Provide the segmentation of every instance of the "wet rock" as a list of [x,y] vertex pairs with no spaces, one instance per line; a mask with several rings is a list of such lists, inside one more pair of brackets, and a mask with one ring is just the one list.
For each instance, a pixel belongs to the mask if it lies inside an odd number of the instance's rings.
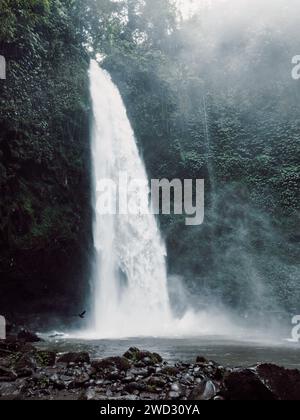
[[169,399],[176,400],[180,398],[180,393],[179,393],[175,391],[170,391],[169,394]]
[[216,381],[222,381],[226,373],[226,369],[221,366],[217,368],[213,371],[212,376],[212,378]]
[[136,377],[141,378],[145,378],[149,376],[148,371],[148,369],[147,368],[143,368],[137,369],[138,368],[134,368],[129,371],[130,374],[135,376]]
[[153,401],[158,400],[158,395],[154,393],[146,392],[144,392],[140,394],[140,399],[143,400],[148,400]]
[[12,400],[21,399],[21,393],[16,383],[0,383],[0,400]]
[[35,343],[43,341],[37,334],[33,332],[26,329],[23,329],[18,333],[17,338],[18,340],[23,341],[30,343]]
[[127,351],[124,355],[125,358],[132,361],[133,363],[137,363],[142,362],[147,366],[162,363],[163,360],[159,354],[141,350],[137,348],[133,347]]
[[28,354],[24,354],[17,360],[15,364],[14,369],[18,377],[27,377],[31,376],[34,372],[37,366],[35,360],[32,356]]
[[0,340],[0,355],[3,350],[4,354],[5,352],[9,352],[11,353],[19,351],[23,343],[18,342],[16,337],[6,337],[8,338],[4,341],[5,340]]
[[82,374],[73,381],[75,382],[72,383],[75,388],[79,388],[82,387],[90,381],[90,378],[88,374],[86,373],[84,373]]
[[296,370],[290,370],[271,364],[262,364],[256,367],[256,372],[259,378],[262,382],[272,393],[279,400],[300,400],[300,371]]
[[19,347],[18,353],[19,351],[19,353],[35,355],[37,353],[37,349],[30,343],[21,343]]
[[171,385],[171,391],[177,392],[179,393],[181,392],[181,388],[179,384],[177,383],[175,383]]
[[4,349],[0,349],[0,358],[5,358],[10,357],[13,353],[11,351]]
[[11,358],[6,358],[8,357],[2,358],[0,356],[0,367],[3,367],[8,368],[12,367],[13,362]]
[[224,401],[225,399],[223,396],[219,395],[216,396],[212,399],[215,401]]
[[242,370],[236,370],[229,374],[225,379],[225,385],[226,389],[225,393],[226,399],[233,400],[242,400],[246,401],[255,400],[275,400],[277,399],[275,395],[268,387],[263,384],[257,375],[253,370],[247,369]]
[[90,364],[90,357],[88,353],[86,352],[70,352],[62,355],[58,358],[57,362],[60,363],[71,364],[69,363],[79,364],[83,364],[85,363]]
[[213,382],[208,380],[204,380],[201,384],[197,385],[192,391],[189,396],[189,399],[193,401],[205,401],[212,400],[216,395],[217,391],[215,386]]
[[129,375],[125,376],[125,378],[123,378],[122,382],[125,383],[135,382],[134,381],[135,377],[132,375]]
[[166,386],[167,382],[167,380],[166,379],[162,377],[157,377],[153,376],[147,379],[147,384],[150,386],[157,388],[164,388]]
[[186,384],[187,385],[192,385],[194,383],[195,379],[195,377],[188,373],[186,373],[182,378],[182,383]]
[[8,367],[0,366],[0,382],[8,382],[15,381],[17,378],[17,376],[15,372],[9,368]]
[[109,371],[111,372],[116,370],[118,371],[122,371],[126,372],[127,371],[131,368],[131,364],[127,358],[123,357],[112,357],[108,358],[99,360],[95,360],[92,362],[92,366],[95,371],[99,373],[104,373],[105,371]]
[[147,392],[148,388],[146,384],[142,382],[131,382],[133,383],[126,384],[124,388],[124,390],[130,394],[131,394],[135,391],[142,392]]
[[198,356],[196,360],[197,365],[198,364],[205,365],[209,364],[209,362],[206,358],[202,356]]
[[86,400],[90,401],[91,400],[95,400],[96,398],[96,394],[95,390],[91,389],[88,389],[86,393]]
[[0,399],[53,399],[118,400],[142,399],[147,400],[192,400],[196,401],[209,400],[300,400],[300,372],[289,370],[272,365],[263,364],[251,369],[243,369],[229,370],[215,363],[199,357],[196,364],[178,363],[174,366],[170,365],[165,362],[158,362],[160,356],[153,353],[143,351],[133,348],[126,353],[126,357],[112,357],[100,360],[96,360],[90,363],[88,353],[67,353],[58,358],[59,363],[55,365],[56,357],[56,352],[38,350],[29,343],[20,342],[13,340],[9,342],[0,342],[0,350],[4,350],[5,356],[0,357]]
[[164,367],[161,371],[161,373],[167,376],[170,376],[174,377],[176,376],[180,373],[180,369],[178,367],[168,366],[166,367]]
[[119,401],[135,401],[139,399],[139,397],[135,395],[123,395],[121,396],[120,396],[116,398],[115,399]]

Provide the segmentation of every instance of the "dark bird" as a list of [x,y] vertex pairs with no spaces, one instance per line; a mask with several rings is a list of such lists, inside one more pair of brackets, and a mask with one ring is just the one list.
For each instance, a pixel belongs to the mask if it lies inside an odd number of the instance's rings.
[[82,313],[78,315],[81,319],[84,319],[86,314],[86,311],[82,312]]

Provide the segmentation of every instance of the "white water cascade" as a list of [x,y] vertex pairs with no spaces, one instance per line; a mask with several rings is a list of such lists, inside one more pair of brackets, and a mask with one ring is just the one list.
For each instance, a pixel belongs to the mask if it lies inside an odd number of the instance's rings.
[[[94,234],[95,258],[92,283],[93,287],[92,317],[88,331],[76,333],[72,336],[90,339],[116,339],[134,337],[172,337],[195,336],[206,334],[223,334],[235,330],[232,323],[223,312],[213,311],[195,312],[192,308],[178,319],[172,315],[169,298],[166,264],[166,250],[155,219],[150,210],[149,191],[147,187],[143,190],[127,189],[127,200],[131,208],[140,208],[140,203],[147,203],[149,211],[138,215],[131,212],[116,212],[110,215],[104,214],[98,206],[97,187],[103,180],[109,180],[118,189],[121,174],[130,180],[139,180],[148,185],[147,176],[143,162],[139,154],[134,135],[120,94],[107,72],[101,69],[96,61],[91,61],[90,70],[90,88],[93,112],[92,150],[95,218],[94,223]],[[117,205],[118,196],[115,200]]]
[[[96,258],[93,277],[94,289],[94,330],[97,338],[104,338],[158,335],[167,335],[171,317],[167,284],[167,276],[165,259],[166,252],[153,214],[141,215],[124,214],[104,215],[97,208],[97,194],[96,187],[101,180],[108,179],[118,185],[120,173],[126,174],[129,180],[134,179],[148,181],[143,162],[139,154],[134,135],[120,94],[107,72],[101,69],[96,61],[92,61],[90,68],[90,87],[93,109],[93,126],[92,151],[94,174],[95,200],[94,243],[96,251]],[[128,201],[134,206],[140,198],[140,194],[128,191]],[[148,200],[149,192],[145,190],[145,199]]]

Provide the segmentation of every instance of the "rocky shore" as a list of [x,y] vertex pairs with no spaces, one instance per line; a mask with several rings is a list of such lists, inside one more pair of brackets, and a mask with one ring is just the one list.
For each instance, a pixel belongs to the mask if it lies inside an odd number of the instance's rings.
[[69,353],[61,354],[51,351],[40,350],[34,343],[39,341],[39,337],[29,331],[23,330],[16,336],[10,336],[4,341],[0,341],[0,400],[166,400],[170,401],[183,400],[300,400],[300,370],[289,370],[270,364],[262,364],[246,369],[228,369],[199,355],[193,364],[182,363],[168,364],[158,354],[131,348],[122,356],[91,360],[89,353]]

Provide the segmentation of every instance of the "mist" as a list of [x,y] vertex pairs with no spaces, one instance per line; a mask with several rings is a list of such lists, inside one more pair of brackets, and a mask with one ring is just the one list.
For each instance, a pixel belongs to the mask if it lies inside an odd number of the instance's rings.
[[[181,150],[186,149],[206,156],[206,169],[202,174],[209,185],[206,194],[206,212],[204,225],[197,231],[185,233],[186,246],[175,249],[169,240],[170,265],[172,273],[182,275],[189,292],[180,292],[181,296],[189,295],[188,301],[195,307],[217,308],[222,307],[234,312],[241,320],[255,322],[263,327],[271,324],[290,323],[290,316],[296,313],[300,294],[298,280],[300,274],[298,241],[295,229],[299,221],[297,176],[293,172],[299,165],[299,85],[292,77],[292,58],[299,53],[300,47],[298,41],[300,5],[297,1],[218,0],[207,2],[195,2],[189,14],[186,6],[181,9],[184,18],[178,30],[172,36],[174,48],[171,54],[176,66],[169,70],[181,84],[177,98],[183,130],[193,130],[199,133],[199,141],[206,147],[191,146],[184,136],[179,141]],[[231,149],[231,161],[224,162],[224,148]],[[180,258],[181,271],[173,266],[173,260]],[[181,290],[174,276],[174,289]],[[283,202],[289,205],[288,210]]]

